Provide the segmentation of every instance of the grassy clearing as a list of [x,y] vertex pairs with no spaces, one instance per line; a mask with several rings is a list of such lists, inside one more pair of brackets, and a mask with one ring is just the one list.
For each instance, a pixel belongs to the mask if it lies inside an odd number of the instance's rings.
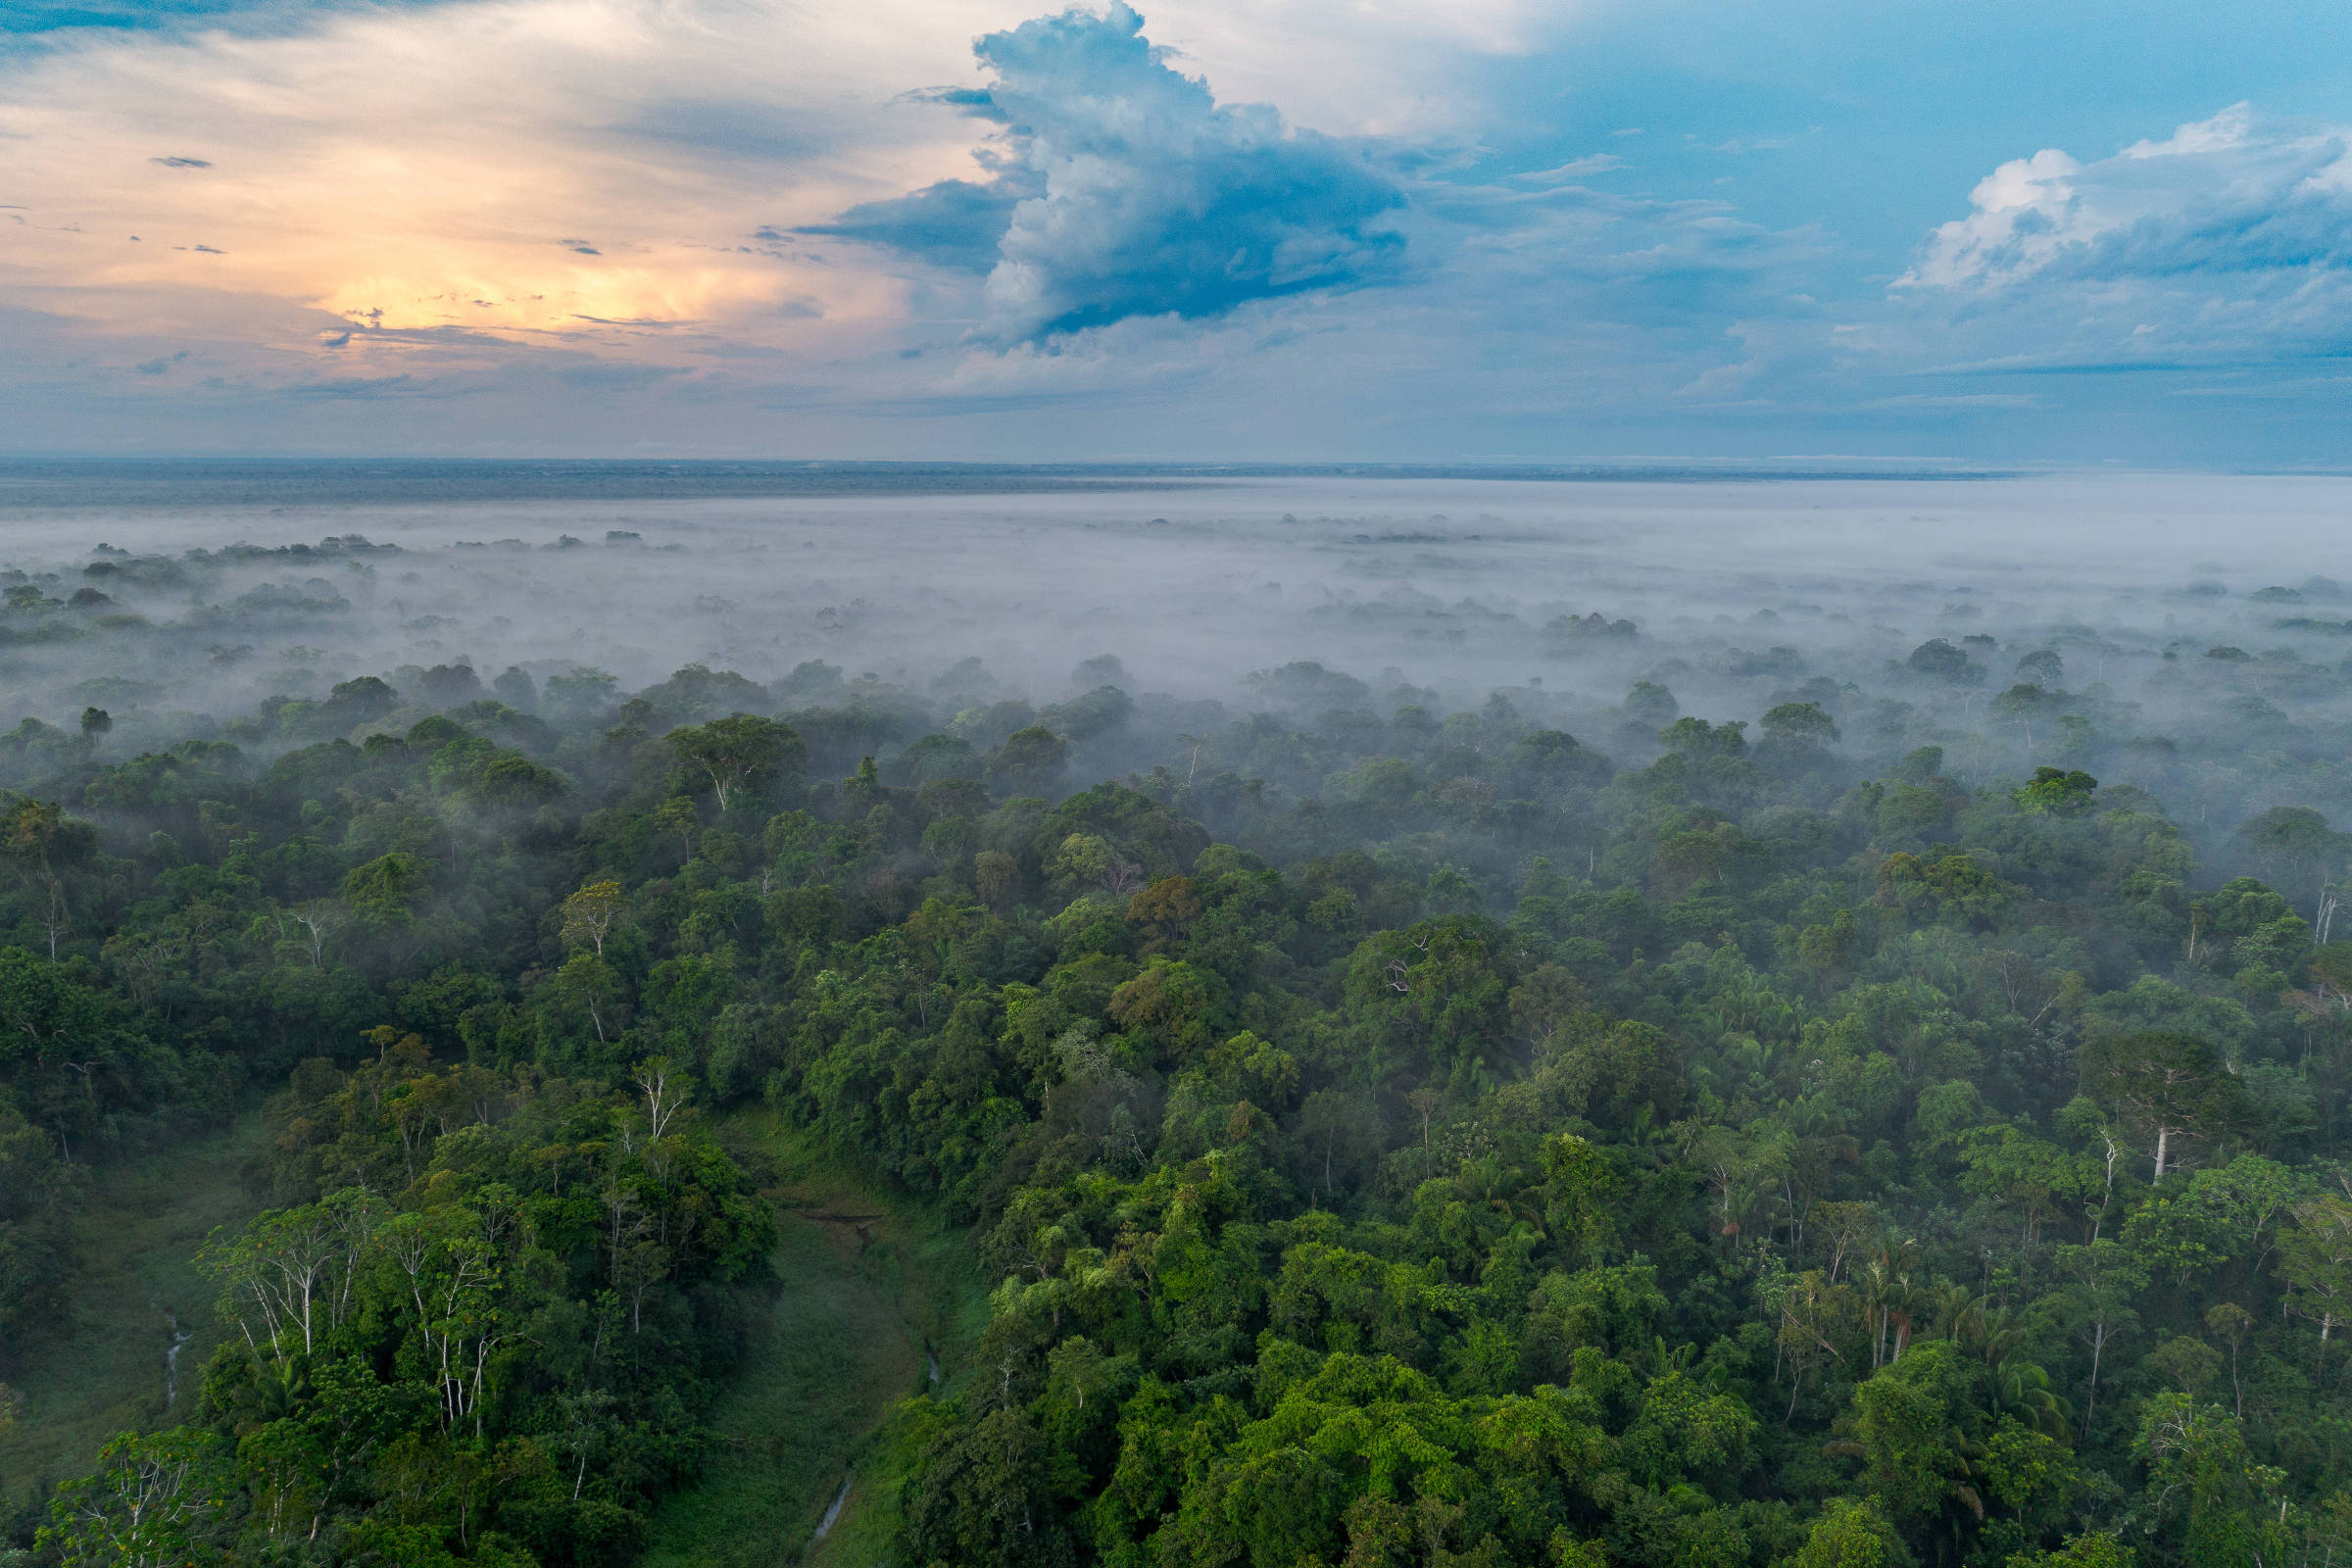
[[[986,1323],[986,1307],[968,1239],[918,1205],[884,1196],[839,1171],[816,1142],[764,1109],[736,1117],[731,1134],[759,1147],[775,1162],[781,1224],[774,1265],[782,1289],[758,1319],[744,1360],[710,1416],[724,1443],[697,1487],[668,1500],[656,1516],[646,1568],[762,1568],[805,1560],[824,1568],[864,1568],[883,1559],[897,1521],[871,1460],[852,1475],[894,1402],[924,1388],[928,1376],[927,1346],[951,1368]],[[827,1539],[811,1552],[807,1545],[848,1478],[851,1494]]]
[[[646,1568],[762,1568],[805,1561],[812,1568],[868,1568],[885,1560],[897,1524],[893,1493],[870,1441],[896,1401],[927,1386],[931,1353],[952,1373],[986,1324],[987,1306],[969,1238],[920,1205],[880,1194],[839,1171],[815,1141],[762,1109],[735,1117],[730,1135],[760,1148],[776,1164],[780,1232],[773,1264],[781,1289],[757,1316],[744,1359],[710,1416],[723,1441],[697,1488],[669,1499],[657,1515]],[[117,1432],[170,1424],[166,1372],[173,1318],[187,1334],[177,1361],[179,1410],[194,1397],[221,1331],[214,1316],[215,1286],[193,1263],[209,1232],[255,1211],[240,1175],[264,1134],[257,1114],[226,1132],[105,1169],[80,1223],[80,1267],[66,1334],[12,1355],[12,1384],[24,1398],[23,1418],[0,1441],[0,1502],[19,1507],[85,1469],[99,1446]],[[852,1491],[827,1539],[811,1552],[808,1543],[847,1478]]]
[[[177,1145],[167,1152],[104,1165],[77,1226],[77,1265],[68,1325],[34,1345],[9,1348],[9,1380],[24,1397],[24,1412],[12,1431],[0,1436],[0,1499],[17,1506],[68,1477],[85,1473],[97,1449],[117,1432],[165,1425],[189,1409],[220,1332],[213,1308],[218,1291],[195,1267],[194,1256],[213,1228],[241,1221],[257,1207],[241,1180],[245,1163],[259,1148],[264,1129],[259,1114],[248,1114],[226,1131]],[[187,1335],[176,1359],[177,1400],[167,1403],[167,1362],[174,1320]]]

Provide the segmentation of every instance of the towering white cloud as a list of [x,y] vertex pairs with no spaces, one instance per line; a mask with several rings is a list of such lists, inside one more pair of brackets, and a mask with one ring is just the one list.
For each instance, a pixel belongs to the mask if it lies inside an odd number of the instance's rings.
[[986,328],[1001,341],[1030,340],[1143,316],[1216,317],[1250,301],[1385,280],[1398,274],[1404,240],[1388,220],[1405,201],[1397,182],[1375,165],[1370,146],[1289,128],[1269,105],[1218,106],[1205,80],[1183,75],[1144,37],[1142,17],[1116,0],[1103,15],[1074,10],[982,37],[974,51],[994,77],[986,89],[953,94],[951,100],[1000,130],[982,154],[996,169],[989,182],[946,181],[895,200],[861,204],[833,223],[803,230],[874,241],[930,261],[985,270]]

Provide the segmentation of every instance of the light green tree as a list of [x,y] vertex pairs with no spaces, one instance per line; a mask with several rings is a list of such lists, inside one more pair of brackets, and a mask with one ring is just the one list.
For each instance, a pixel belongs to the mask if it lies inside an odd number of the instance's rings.
[[220,1439],[207,1431],[183,1427],[148,1435],[121,1434],[101,1450],[94,1473],[61,1486],[51,1507],[52,1524],[39,1533],[38,1545],[70,1568],[178,1568],[215,1562],[232,1525],[233,1483]]

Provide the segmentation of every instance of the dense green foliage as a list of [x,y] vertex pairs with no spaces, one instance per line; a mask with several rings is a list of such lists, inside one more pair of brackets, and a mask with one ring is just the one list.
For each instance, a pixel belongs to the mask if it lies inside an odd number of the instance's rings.
[[[119,1440],[18,1535],[39,1562],[620,1563],[636,1548],[648,1503],[691,1475],[773,1232],[756,1158],[723,1148],[709,1111],[761,1101],[981,1237],[995,1311],[977,1355],[896,1416],[889,1454],[911,1563],[1334,1564],[2276,1564],[2350,1544],[2352,1185],[2344,1159],[2352,946],[2313,940],[2344,852],[2316,811],[2270,810],[2210,872],[2153,796],[2072,767],[1971,787],[1930,746],[1865,770],[1817,702],[1774,704],[1755,742],[1637,687],[1604,754],[1496,699],[1472,711],[1222,720],[1104,685],[1057,709],[969,707],[950,722],[905,692],[809,668],[773,690],[696,666],[625,701],[593,671],[466,699],[402,730],[277,750],[291,717],[116,760],[98,731],[20,747],[21,797],[0,824],[0,1331],[24,1354],[71,1293],[77,1172],[270,1096],[262,1216],[207,1250],[232,1330],[185,1425]],[[405,699],[371,676],[337,687],[335,730],[361,732]],[[1101,758],[1155,748],[1173,763],[1089,786]]]

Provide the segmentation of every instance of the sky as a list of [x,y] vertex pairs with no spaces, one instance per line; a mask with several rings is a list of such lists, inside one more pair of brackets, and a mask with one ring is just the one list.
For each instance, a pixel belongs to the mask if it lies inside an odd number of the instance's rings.
[[463,0],[371,4],[307,0],[0,0],[0,453],[1322,462],[1880,459],[1935,464],[2325,469],[2352,463],[2352,7],[1894,0],[1155,0],[1055,11],[1029,0]]

